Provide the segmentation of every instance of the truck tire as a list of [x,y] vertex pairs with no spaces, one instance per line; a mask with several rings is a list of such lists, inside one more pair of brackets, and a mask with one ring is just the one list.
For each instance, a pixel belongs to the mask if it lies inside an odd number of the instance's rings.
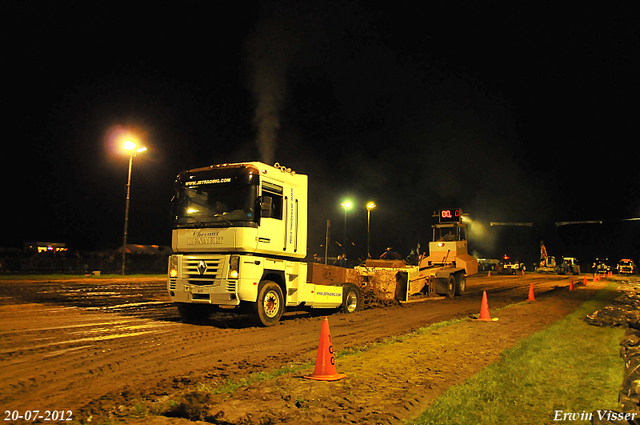
[[348,284],[343,286],[343,301],[340,310],[345,313],[349,314],[361,310],[362,306],[362,298],[361,293],[358,287],[354,284]]
[[202,321],[208,319],[209,316],[212,310],[209,305],[195,304],[182,303],[178,303],[177,305],[179,313],[184,322]]
[[435,291],[438,295],[443,295],[449,298],[453,298],[455,294],[456,286],[456,280],[453,275],[449,275],[448,278],[436,278],[436,282]]
[[255,317],[259,325],[266,327],[275,326],[279,321],[284,311],[284,298],[282,290],[279,285],[272,281],[265,280],[260,284],[257,299],[255,305]]
[[463,296],[466,290],[466,275],[463,273],[458,273],[456,277],[455,294],[457,296]]
[[436,284],[436,288],[439,286],[441,291],[444,290],[444,292],[439,293],[450,299],[456,295],[456,279],[454,275],[449,275],[448,279],[445,277],[439,278],[441,285],[437,285]]

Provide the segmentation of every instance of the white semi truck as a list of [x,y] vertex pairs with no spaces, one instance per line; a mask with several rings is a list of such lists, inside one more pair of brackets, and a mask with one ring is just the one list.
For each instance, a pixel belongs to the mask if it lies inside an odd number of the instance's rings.
[[252,314],[260,326],[273,326],[279,321],[286,307],[333,308],[349,313],[361,309],[362,297],[357,285],[346,282],[346,270],[337,267],[305,262],[307,242],[307,176],[278,165],[270,166],[260,162],[249,162],[217,165],[185,171],[178,175],[175,182],[176,193],[172,201],[172,247],[174,254],[169,258],[168,289],[171,300],[177,304],[180,315],[187,321],[203,319],[219,307],[237,307]]

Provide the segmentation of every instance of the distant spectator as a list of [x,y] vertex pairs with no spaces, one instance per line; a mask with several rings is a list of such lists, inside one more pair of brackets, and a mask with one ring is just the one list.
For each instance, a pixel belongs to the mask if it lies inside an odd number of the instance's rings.
[[346,267],[347,265],[347,261],[346,254],[342,253],[344,254],[339,254],[335,261],[334,261],[333,265],[341,267]]

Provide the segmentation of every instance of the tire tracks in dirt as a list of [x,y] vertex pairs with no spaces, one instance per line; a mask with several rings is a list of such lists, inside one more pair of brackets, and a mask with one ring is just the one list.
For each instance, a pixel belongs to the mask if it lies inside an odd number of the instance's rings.
[[[303,363],[315,359],[320,329],[319,315],[288,313],[280,324],[272,328],[257,328],[246,325],[244,318],[223,312],[200,324],[187,324],[180,322],[174,307],[167,303],[165,281],[160,279],[126,281],[115,279],[101,282],[70,281],[58,282],[0,282],[0,360],[5,366],[0,372],[0,398],[6,409],[67,409],[88,414],[113,414],[136,399],[160,397],[203,381],[213,385],[229,378],[239,379],[256,372],[268,371],[293,363]],[[397,335],[401,335],[429,324],[479,313],[481,288],[486,288],[490,295],[490,307],[494,309],[526,298],[531,277],[504,277],[488,278],[481,276],[469,278],[467,296],[450,300],[431,301],[367,310],[351,315],[330,315],[333,340],[337,350],[367,346]],[[535,277],[540,292],[549,291],[559,284],[568,286],[568,280],[555,277]]]

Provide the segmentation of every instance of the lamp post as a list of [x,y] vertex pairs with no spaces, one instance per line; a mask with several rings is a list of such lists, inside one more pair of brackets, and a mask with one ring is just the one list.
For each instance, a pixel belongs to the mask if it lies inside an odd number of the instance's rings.
[[341,203],[341,205],[344,209],[344,228],[343,249],[343,253],[346,253],[347,235],[347,210],[352,208],[352,202],[349,200],[345,200],[345,201]]
[[126,188],[126,196],[125,215],[124,230],[122,254],[122,264],[121,273],[124,277],[125,273],[125,261],[127,245],[128,217],[129,208],[130,200],[130,190],[132,166],[133,157],[136,156],[137,153],[146,151],[148,149],[146,147],[142,147],[137,149],[137,144],[130,140],[126,140],[123,144],[123,148],[130,156],[129,160],[128,177]]
[[368,234],[367,245],[367,254],[368,258],[371,258],[370,251],[370,222],[371,210],[375,208],[376,208],[376,204],[373,202],[369,202],[366,206],[368,219],[367,222],[367,230]]

